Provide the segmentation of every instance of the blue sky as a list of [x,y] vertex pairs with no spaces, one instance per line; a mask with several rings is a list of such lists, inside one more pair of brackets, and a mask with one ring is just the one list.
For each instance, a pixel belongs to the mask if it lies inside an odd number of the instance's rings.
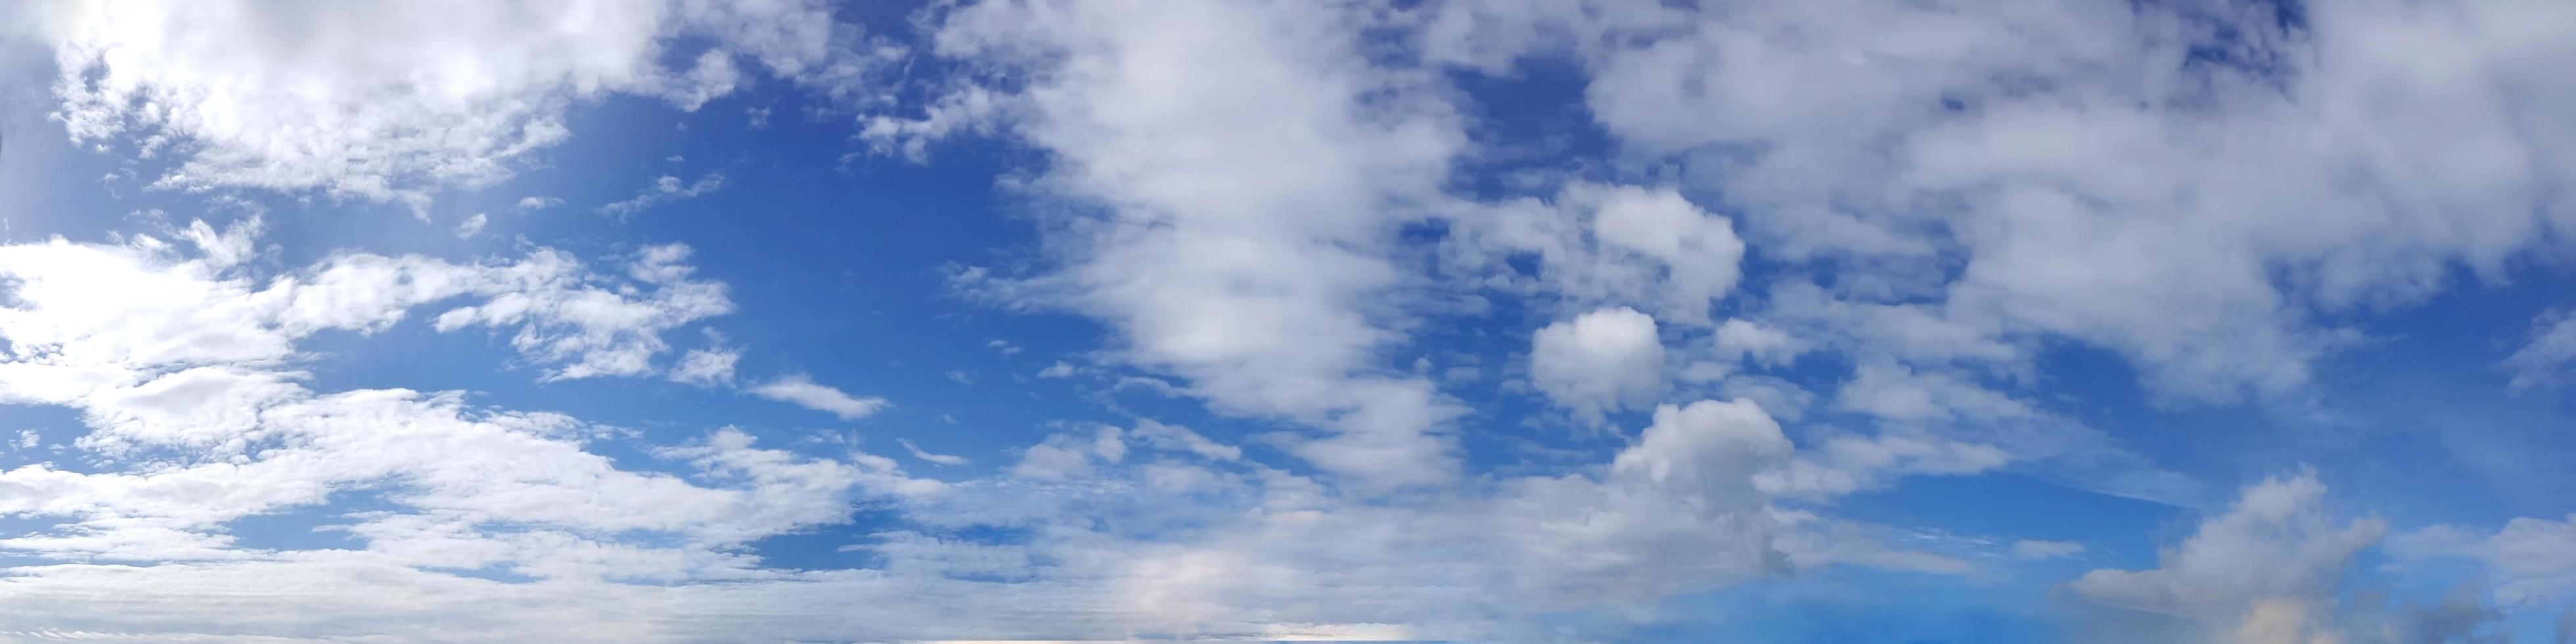
[[0,639],[477,641],[577,637],[619,641],[1125,639],[1837,642],[2576,642],[2576,436],[2566,431],[2576,343],[2567,243],[2576,221],[2576,97],[2553,72],[2576,62],[2576,7],[2512,0],[2288,2],[1079,2],[38,3],[0,9],[0,539]]

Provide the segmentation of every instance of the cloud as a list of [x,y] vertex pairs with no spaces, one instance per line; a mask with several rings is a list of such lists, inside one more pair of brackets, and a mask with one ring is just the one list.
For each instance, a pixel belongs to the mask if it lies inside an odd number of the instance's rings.
[[1781,330],[1743,319],[1730,319],[1718,326],[1714,334],[1716,347],[1721,356],[1741,360],[1749,360],[1767,365],[1777,366],[1786,364],[1807,349],[1803,342]]
[[2308,383],[2310,362],[2350,342],[2350,332],[2321,323],[2339,313],[2417,303],[2464,274],[2488,281],[2568,222],[2574,128],[2553,117],[2576,104],[2544,71],[2576,50],[2539,34],[2576,21],[2565,8],[2512,2],[2412,3],[2372,1],[2285,9],[2268,3],[2129,8],[2031,0],[2006,11],[1967,13],[1904,1],[1709,11],[1649,4],[1584,11],[1444,4],[1430,22],[1425,55],[1481,69],[1505,69],[1518,59],[1569,58],[1588,72],[1584,105],[1622,151],[1675,162],[1683,193],[1736,217],[1750,244],[1789,262],[1829,262],[1838,300],[1935,302],[1934,317],[1977,330],[1968,340],[2020,342],[2031,334],[2074,339],[2127,355],[2153,390],[2180,402],[2279,394]]
[[[736,89],[745,64],[834,96],[858,95],[881,63],[857,26],[836,22],[827,3],[800,1],[757,4],[648,2],[602,5],[548,2],[498,2],[462,7],[440,2],[392,2],[361,8],[222,1],[49,5],[35,11],[38,35],[51,41],[60,70],[58,118],[77,143],[131,142],[143,155],[171,153],[178,163],[154,185],[182,189],[248,187],[287,191],[321,190],[332,194],[422,206],[441,187],[486,187],[510,176],[524,157],[568,138],[566,113],[573,105],[617,95],[656,96],[689,110]],[[712,47],[672,67],[661,64],[677,39],[699,40]],[[293,91],[242,92],[247,87],[289,88]]]
[[1020,478],[1049,481],[1062,481],[1092,477],[1098,464],[1117,464],[1127,453],[1122,429],[1114,427],[1099,427],[1087,437],[1073,433],[1059,433],[1049,436],[1043,443],[1029,447],[1023,451],[1021,460],[1011,469],[1011,475]]
[[520,199],[513,208],[522,212],[531,212],[559,206],[563,203],[560,198],[545,196],[528,196]]
[[1535,386],[1552,400],[1595,425],[1601,422],[1603,411],[1613,411],[1650,401],[1662,392],[1664,352],[1653,317],[1624,307],[1596,311],[1548,325],[1534,334],[1531,347],[1531,377]]
[[2561,520],[2527,517],[2513,518],[2491,534],[2456,526],[2433,526],[2405,533],[2391,539],[2390,551],[2403,560],[2422,560],[2442,558],[2464,558],[2483,563],[2492,581],[2495,600],[2507,606],[2522,606],[2576,598],[2576,514]]
[[2061,541],[2033,540],[2024,539],[2014,542],[2012,546],[2012,554],[2018,558],[2032,560],[2054,559],[2074,556],[2085,551],[2087,547],[2081,543]]
[[968,463],[968,459],[958,456],[929,453],[923,450],[908,439],[898,438],[897,442],[916,458],[924,461],[946,466],[962,465]]
[[2310,472],[2292,476],[2272,478],[2246,488],[2228,511],[2205,519],[2191,537],[2159,555],[2159,568],[2137,571],[2097,569],[2066,585],[2075,594],[2104,604],[2174,616],[2203,623],[2233,641],[2246,643],[2332,641],[2339,637],[2332,610],[2345,574],[2356,554],[2380,541],[2386,525],[2375,517],[2340,523],[2324,507],[2325,488]]
[[653,371],[651,360],[667,348],[659,334],[681,324],[732,311],[722,285],[690,279],[685,245],[649,248],[626,266],[628,278],[596,273],[567,253],[538,247],[516,261],[461,264],[414,255],[334,254],[300,270],[263,277],[238,265],[262,228],[256,219],[245,219],[217,234],[199,221],[188,238],[201,249],[193,258],[157,238],[137,234],[121,245],[74,244],[63,240],[0,247],[0,273],[13,281],[12,317],[0,326],[18,360],[10,365],[21,400],[52,402],[190,367],[266,368],[295,358],[294,341],[325,329],[376,332],[398,323],[415,307],[455,304],[432,320],[431,328],[443,332],[474,326],[513,331],[511,345],[552,379],[637,375]]
[[693,349],[683,355],[671,369],[669,376],[673,381],[704,386],[728,385],[733,381],[733,377],[740,355],[737,351],[722,347]]
[[628,200],[607,204],[599,208],[601,212],[619,217],[627,217],[661,203],[697,197],[720,190],[725,185],[725,176],[720,173],[708,173],[693,183],[684,184],[678,177],[663,176]]
[[1378,371],[1374,361],[1395,335],[1378,297],[1402,279],[1386,254],[1394,241],[1389,203],[1436,196],[1463,139],[1454,110],[1425,92],[1422,77],[1373,69],[1348,17],[1325,7],[1216,3],[1147,9],[1135,5],[988,3],[959,8],[936,28],[937,55],[980,67],[1016,70],[1035,81],[1011,88],[959,83],[919,116],[868,129],[879,141],[922,140],[983,128],[1008,134],[1047,153],[1048,163],[1035,187],[1075,208],[1044,210],[1067,218],[1049,244],[1067,250],[1045,274],[1009,286],[1025,306],[1056,306],[1095,316],[1115,332],[1124,362],[1188,379],[1189,390],[1229,414],[1287,419],[1320,430],[1291,450],[1354,485],[1392,487],[1445,481],[1458,467],[1441,426],[1459,411],[1428,379]]
[[1036,377],[1050,379],[1071,377],[1076,371],[1076,367],[1064,361],[1057,361],[1051,365],[1039,371]]
[[745,391],[759,397],[793,404],[815,410],[830,413],[844,420],[854,420],[870,416],[892,406],[888,400],[875,397],[856,397],[837,389],[814,383],[805,374],[790,374],[746,388]]
[[2551,311],[2534,320],[2531,339],[2503,361],[2500,365],[2514,373],[2508,385],[2509,390],[2522,391],[2559,384],[2565,380],[2569,363],[2576,360],[2576,318],[2572,318],[2563,311]]
[[488,218],[485,214],[477,213],[462,221],[454,230],[459,238],[471,238],[480,234],[488,223]]
[[[1673,190],[1575,181],[1562,185],[1551,204],[1526,199],[1493,204],[1460,205],[1441,250],[1442,269],[1459,277],[1520,294],[1561,297],[1573,305],[1621,304],[1645,308],[1669,321],[1696,326],[1710,322],[1710,307],[1729,293],[1740,278],[1745,247],[1728,219],[1710,214]],[[1511,259],[1534,256],[1539,262],[1535,276],[1510,264]]]

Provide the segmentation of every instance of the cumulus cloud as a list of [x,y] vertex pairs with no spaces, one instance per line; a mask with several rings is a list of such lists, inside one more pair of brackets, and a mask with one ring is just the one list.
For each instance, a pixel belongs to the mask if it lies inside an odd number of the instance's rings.
[[2463,558],[2482,563],[2493,580],[2493,595],[2499,603],[2515,606],[2576,599],[2576,514],[2563,519],[2516,517],[2492,533],[2456,526],[2433,526],[2392,537],[2390,548],[2400,558],[2412,560]]
[[1534,385],[1551,399],[1593,423],[1600,423],[1603,413],[1649,402],[1662,392],[1664,352],[1653,317],[1625,307],[1591,312],[1541,328],[1532,338],[1530,374]]
[[814,383],[809,376],[800,373],[786,375],[748,387],[744,391],[758,397],[790,403],[810,409],[830,413],[844,420],[854,420],[873,415],[891,406],[891,402],[879,397],[857,397],[832,387]]
[[[488,186],[510,176],[524,157],[568,138],[566,111],[573,105],[620,94],[654,96],[691,110],[740,86],[746,64],[834,96],[860,96],[882,60],[857,26],[837,22],[826,2],[796,1],[750,4],[671,1],[618,2],[383,3],[364,7],[222,2],[53,3],[34,11],[40,36],[51,40],[60,70],[58,119],[78,143],[132,145],[146,156],[169,153],[178,163],[154,185],[186,189],[246,187],[334,194],[422,206],[438,188]],[[681,38],[709,46],[674,65],[663,64]]]
[[2092,601],[2192,620],[2208,626],[2212,640],[2250,644],[2344,640],[2333,609],[2345,574],[2356,554],[2378,542],[2387,528],[2375,517],[2340,521],[2325,507],[2325,487],[2310,473],[2269,479],[2247,488],[2226,512],[2205,519],[2187,540],[2159,554],[2159,568],[2144,570],[2095,570],[2068,584],[2068,589]]
[[1380,371],[1374,361],[1395,335],[1375,297],[1399,285],[1400,274],[1386,253],[1395,240],[1389,205],[1436,196],[1462,140],[1455,110],[1429,93],[1421,76],[1375,69],[1362,53],[1355,16],[1315,7],[1234,2],[1152,7],[1115,3],[993,3],[964,6],[945,16],[932,38],[939,56],[1020,74],[1033,82],[1010,86],[959,83],[920,114],[869,126],[870,136],[900,148],[982,127],[1024,140],[1049,155],[1039,189],[1070,204],[1053,245],[1067,250],[1051,272],[995,291],[1022,294],[1019,304],[1068,307],[1105,321],[1121,341],[1124,361],[1189,379],[1189,391],[1234,414],[1291,419],[1323,431],[1291,449],[1355,485],[1392,487],[1444,481],[1458,469],[1442,425],[1459,411],[1428,379]]

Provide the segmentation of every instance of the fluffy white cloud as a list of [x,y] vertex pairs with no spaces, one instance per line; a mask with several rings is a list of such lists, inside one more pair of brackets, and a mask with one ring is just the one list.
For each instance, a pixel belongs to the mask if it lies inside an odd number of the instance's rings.
[[568,254],[540,247],[516,262],[459,264],[425,257],[341,253],[302,270],[270,276],[265,283],[239,264],[261,228],[257,219],[246,219],[216,235],[200,221],[184,236],[200,247],[193,256],[155,237],[137,234],[121,245],[76,244],[63,240],[0,247],[0,274],[12,280],[12,305],[0,312],[0,336],[10,339],[9,360],[0,372],[7,399],[49,403],[69,400],[173,370],[199,366],[269,367],[294,359],[294,341],[321,330],[336,329],[370,332],[387,328],[420,306],[472,301],[437,315],[431,325],[442,332],[477,326],[514,330],[512,345],[553,379],[646,374],[666,345],[660,335],[668,329],[732,310],[723,285],[691,279],[685,245],[649,247],[627,266],[626,278],[595,273]]
[[2492,534],[2455,526],[2435,526],[2399,535],[2391,540],[2390,549],[2402,559],[2417,560],[2448,557],[2468,558],[2484,564],[2493,580],[2495,600],[2503,604],[2517,606],[2576,598],[2576,514],[2564,520],[2524,517],[2514,518]]
[[[1473,283],[1512,292],[1566,298],[1571,304],[1625,304],[1647,308],[1679,324],[1706,325],[1712,305],[1729,293],[1739,279],[1745,247],[1729,220],[1707,213],[1674,190],[1574,182],[1566,184],[1549,204],[1526,200],[1476,206],[1459,205],[1442,253],[1443,269]],[[1535,275],[1525,273],[1507,262],[1525,254],[1541,260]]]
[[[854,25],[836,22],[830,5],[814,0],[726,4],[688,0],[448,3],[420,2],[309,6],[223,0],[211,2],[48,3],[34,12],[38,36],[52,41],[60,71],[58,116],[76,142],[129,142],[143,154],[170,153],[180,162],[155,185],[189,189],[243,186],[292,191],[311,190],[422,206],[439,187],[488,185],[511,175],[518,159],[569,137],[564,112],[574,104],[616,94],[659,96],[686,110],[736,89],[746,64],[835,96],[862,98],[883,58]],[[708,46],[675,66],[662,63],[683,38]]]
[[1649,403],[1660,394],[1663,385],[1664,349],[1653,317],[1625,307],[1595,311],[1549,325],[1533,334],[1530,371],[1533,384],[1555,402],[1575,411],[1578,416],[1598,425],[1605,412]]
[[747,388],[746,392],[759,397],[793,404],[815,410],[830,413],[844,420],[853,420],[873,415],[891,406],[891,402],[879,397],[864,397],[854,396],[835,388],[815,383],[807,375],[799,373],[782,376]]
[[2339,523],[2325,506],[2325,488],[2310,472],[2295,476],[2270,479],[2246,488],[2228,511],[2205,519],[2190,538],[2160,554],[2159,568],[2141,571],[2095,570],[2068,584],[2068,588],[2087,599],[2111,605],[2166,614],[2207,624],[2211,640],[2255,644],[2338,641],[2343,638],[2333,610],[2343,578],[2357,553],[2379,542],[2386,525],[2373,517]]
[[2029,0],[1973,8],[1890,0],[1855,0],[1775,6],[1690,7],[1642,4],[1529,8],[1453,2],[1437,9],[1426,38],[1428,55],[1490,71],[1529,56],[1570,56],[1590,71],[1585,104],[1623,149],[1680,163],[1683,193],[1738,216],[1751,242],[1772,258],[1830,263],[1837,300],[1931,302],[1930,316],[1975,331],[1961,342],[2020,342],[2025,333],[2075,338],[2129,355],[2155,390],[2178,399],[2217,400],[2302,386],[2312,360],[2349,340],[2349,332],[2314,322],[2341,312],[2417,302],[2465,273],[2488,279],[2570,222],[2576,128],[2561,118],[2576,96],[2545,71],[2576,57],[2576,45],[2541,35],[2576,26],[2576,12],[2557,5],[2495,0],[2431,4],[2379,1],[2301,5],[2294,20],[2269,3],[2145,7]]
[[1297,420],[1325,431],[1291,449],[1351,484],[1388,487],[1442,482],[1458,468],[1442,426],[1458,409],[1428,379],[1386,371],[1378,353],[1398,337],[1389,324],[1404,315],[1376,299],[1403,283],[1390,253],[1400,204],[1435,198],[1463,139],[1455,113],[1418,74],[1376,69],[1363,53],[1359,29],[1368,18],[1319,5],[1196,2],[1178,6],[1115,2],[991,2],[947,12],[933,37],[938,55],[974,66],[1010,70],[1030,83],[994,86],[960,82],[923,117],[871,124],[870,134],[899,148],[930,138],[983,128],[1008,133],[1048,154],[1047,166],[1032,186],[1070,206],[1043,211],[1067,218],[1050,227],[1056,270],[1022,281],[969,280],[971,288],[1010,296],[1018,304],[1061,306],[1094,315],[1117,332],[1126,362],[1187,378],[1189,390],[1229,413]]
[[1781,330],[1743,319],[1730,319],[1718,326],[1714,334],[1716,347],[1721,356],[1734,359],[1747,360],[1774,366],[1785,364],[1807,349],[1803,342]]
[[679,358],[667,374],[671,380],[706,387],[732,384],[740,354],[737,350],[721,345],[721,336],[710,330],[708,335],[718,346],[691,350]]

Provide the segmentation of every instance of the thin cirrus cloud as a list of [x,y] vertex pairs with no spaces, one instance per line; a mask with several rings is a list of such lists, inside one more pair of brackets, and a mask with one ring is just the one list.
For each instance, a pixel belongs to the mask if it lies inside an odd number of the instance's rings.
[[[0,403],[42,411],[0,456],[0,518],[28,523],[1,541],[0,623],[112,639],[530,639],[574,632],[601,640],[1130,638],[1615,640],[1635,637],[2255,643],[2547,640],[2576,592],[2560,436],[2547,434],[2576,341],[2553,287],[2576,206],[2576,95],[2555,71],[2576,63],[2576,8],[2516,0],[2142,3],[1341,3],[988,0],[865,12],[823,2],[492,2],[350,6],[235,2],[61,3],[2,9],[55,64],[29,85],[47,119],[9,134],[128,165],[149,189],[53,185],[105,228],[20,216],[0,249]],[[598,209],[621,220],[683,199],[742,208],[742,221],[513,220],[579,195],[628,194],[582,182],[660,163],[670,148],[592,168],[586,141],[686,132],[692,157],[741,159],[691,180],[676,171]],[[1989,614],[2011,633],[1813,631],[1856,607]],[[737,366],[894,354],[858,394],[791,372],[760,380]],[[2422,401],[2492,401],[2411,429],[2368,405],[2434,389]],[[280,521],[330,540],[277,537]]]

